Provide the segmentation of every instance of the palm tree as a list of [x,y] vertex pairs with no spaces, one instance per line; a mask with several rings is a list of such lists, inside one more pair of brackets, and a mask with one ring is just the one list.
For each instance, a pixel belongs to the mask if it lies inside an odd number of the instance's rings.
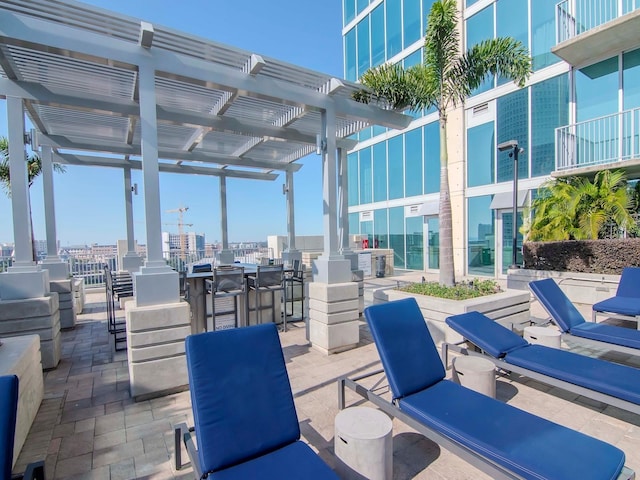
[[[11,193],[9,159],[9,145],[6,137],[0,137],[0,182],[7,195],[10,197]],[[41,174],[42,170],[41,158],[35,153],[31,153],[27,158],[28,187],[31,187],[36,177]],[[35,244],[32,219],[31,210],[29,210],[32,240],[32,250],[33,260],[37,262],[37,253],[35,248]],[[61,174],[66,171],[63,165],[53,163],[53,169]]]
[[578,240],[602,238],[606,236],[605,227],[612,224],[622,231],[635,232],[636,226],[632,213],[636,205],[633,192],[628,189],[624,173],[619,170],[603,170],[596,174],[593,183],[586,177],[572,177],[554,180],[543,185],[539,191],[539,196],[532,202],[533,218],[529,224],[522,229],[530,241]]
[[424,62],[405,70],[399,65],[386,64],[369,70],[360,79],[365,88],[353,94],[356,100],[366,103],[374,101],[393,109],[418,109],[435,107],[439,113],[440,131],[440,160],[441,164],[439,213],[440,249],[440,283],[444,285],[455,285],[453,255],[452,218],[448,173],[447,128],[448,112],[464,102],[467,97],[490,75],[497,75],[515,81],[521,88],[531,73],[531,59],[525,46],[511,38],[499,38],[483,41],[472,47],[464,54],[459,54],[460,44],[456,0],[439,0],[434,3],[429,14],[424,47]]

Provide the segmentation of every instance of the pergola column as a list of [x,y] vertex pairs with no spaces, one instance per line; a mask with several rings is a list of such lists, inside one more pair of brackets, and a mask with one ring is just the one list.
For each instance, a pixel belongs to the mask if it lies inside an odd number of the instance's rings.
[[178,274],[167,265],[162,255],[161,220],[158,154],[155,82],[155,67],[150,60],[140,64],[138,77],[140,113],[142,166],[144,189],[147,258],[139,273],[134,274],[134,287],[136,302],[138,307],[179,302],[179,285]]
[[222,249],[218,256],[218,264],[224,265],[233,264],[235,259],[233,251],[229,250],[228,237],[227,195],[226,190],[226,177],[222,174],[219,178],[220,185],[220,215],[221,223]]
[[339,251],[343,256],[351,261],[351,270],[357,269],[357,254],[350,249],[349,235],[348,198],[348,171],[347,150],[344,148],[338,148],[338,195],[339,217],[338,235],[340,247]]
[[286,170],[286,181],[285,188],[287,212],[287,225],[288,245],[282,255],[284,261],[292,265],[295,260],[302,260],[302,253],[297,249],[295,240],[296,236],[295,232],[294,197],[294,174],[292,170]]
[[7,96],[6,100],[8,121],[9,165],[14,241],[14,262],[7,272],[0,273],[0,300],[13,300],[43,297],[50,292],[49,287],[48,272],[41,269],[33,260],[28,178],[24,143],[25,135],[25,128],[23,102],[21,98]]
[[337,171],[336,118],[335,109],[331,107],[321,112],[322,125],[320,146],[322,151],[324,253],[314,262],[314,280],[309,286],[309,312],[308,337],[313,347],[327,354],[339,352],[355,347],[359,341],[359,325],[358,284],[352,281],[351,268],[351,261],[339,253],[338,230],[337,186],[336,175]]
[[142,259],[137,253],[135,247],[134,225],[132,201],[133,194],[132,189],[131,170],[130,166],[123,169],[124,179],[125,213],[126,221],[126,236],[127,250],[125,254],[122,258],[122,262],[120,268],[131,273],[138,271],[142,263]]
[[42,267],[48,269],[50,280],[68,280],[69,276],[68,264],[62,261],[58,255],[54,195],[53,172],[53,150],[51,146],[42,146],[40,155],[42,172],[44,204],[47,248],[47,255],[42,263]]

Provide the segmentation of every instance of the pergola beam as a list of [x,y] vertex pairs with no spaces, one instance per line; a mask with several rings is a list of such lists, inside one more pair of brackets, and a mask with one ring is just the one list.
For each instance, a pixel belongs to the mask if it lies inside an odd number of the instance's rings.
[[[205,167],[159,163],[159,168],[160,172],[168,172],[173,173],[215,176],[224,176],[232,178],[237,178],[270,181],[277,179],[279,175],[272,173],[263,173],[247,171],[240,171],[229,169]],[[142,170],[142,162],[137,160],[133,160],[122,158],[113,158],[105,157],[56,153],[56,162],[67,165],[86,166],[96,166],[114,168],[129,168],[137,170]]]

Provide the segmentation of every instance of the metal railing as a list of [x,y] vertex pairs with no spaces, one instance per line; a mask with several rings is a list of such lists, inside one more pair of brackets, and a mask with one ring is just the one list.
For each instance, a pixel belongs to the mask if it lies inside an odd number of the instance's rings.
[[564,171],[588,166],[617,163],[640,157],[640,107],[615,114],[609,115],[586,121],[557,128],[555,132],[556,152],[556,171]]
[[563,0],[556,5],[556,43],[560,43],[606,23],[632,11],[640,7],[640,0]]

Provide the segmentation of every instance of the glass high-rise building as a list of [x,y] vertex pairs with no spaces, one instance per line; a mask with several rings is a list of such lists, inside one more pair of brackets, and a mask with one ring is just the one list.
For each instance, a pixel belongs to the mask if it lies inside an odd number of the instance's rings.
[[[602,168],[628,168],[629,178],[634,176],[632,165],[640,163],[640,52],[637,35],[627,33],[640,31],[639,0],[470,0],[458,0],[462,45],[465,49],[487,38],[511,36],[525,43],[532,56],[533,73],[524,89],[500,78],[489,78],[461,107],[449,114],[449,175],[453,213],[454,258],[457,276],[504,276],[512,258],[513,218],[513,162],[506,152],[497,152],[497,144],[516,139],[525,152],[519,156],[518,208],[525,206],[542,183],[553,176],[589,173]],[[367,235],[370,245],[393,249],[395,268],[425,271],[438,270],[438,208],[440,179],[438,113],[429,110],[409,113],[416,119],[403,131],[374,127],[358,133],[359,144],[348,155],[349,183],[349,233]],[[344,76],[355,81],[369,68],[386,62],[399,63],[407,67],[422,61],[424,35],[427,17],[434,0],[343,0]]]

